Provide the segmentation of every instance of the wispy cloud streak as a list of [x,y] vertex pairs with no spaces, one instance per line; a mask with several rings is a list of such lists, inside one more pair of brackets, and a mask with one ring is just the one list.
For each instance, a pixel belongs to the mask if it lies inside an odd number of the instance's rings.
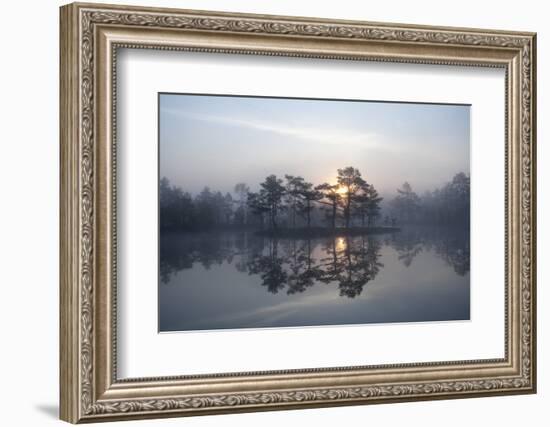
[[319,144],[342,144],[360,146],[371,149],[375,148],[391,150],[393,147],[384,143],[383,138],[375,133],[368,133],[332,127],[317,127],[299,126],[277,123],[266,120],[236,118],[236,117],[194,113],[175,109],[167,107],[162,107],[161,112],[187,120],[192,120],[201,121],[216,125],[239,127],[260,132],[267,132],[298,139]]

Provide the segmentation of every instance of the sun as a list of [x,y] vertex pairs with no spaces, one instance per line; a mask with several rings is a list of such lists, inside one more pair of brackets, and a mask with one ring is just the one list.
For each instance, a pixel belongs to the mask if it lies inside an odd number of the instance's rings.
[[339,194],[342,195],[347,194],[347,188],[343,186],[339,186],[337,190],[335,191]]

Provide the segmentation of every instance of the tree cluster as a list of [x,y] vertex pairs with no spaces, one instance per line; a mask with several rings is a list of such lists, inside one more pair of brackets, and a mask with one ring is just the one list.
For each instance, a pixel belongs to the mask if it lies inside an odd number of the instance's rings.
[[165,178],[160,179],[159,197],[160,219],[160,225],[162,229],[180,229],[184,230],[199,229],[204,229],[231,224],[234,214],[234,200],[229,192],[224,195],[220,192],[213,192],[206,186],[195,198],[189,193],[184,191],[179,187],[170,185],[169,179]]
[[260,218],[261,224],[265,224],[272,229],[277,228],[283,213],[287,213],[284,218],[286,227],[296,228],[298,218],[308,229],[312,224],[313,213],[322,212],[326,223],[334,229],[340,220],[347,229],[352,225],[354,218],[358,218],[362,226],[371,225],[380,214],[380,203],[382,199],[372,184],[368,184],[362,177],[358,169],[351,167],[337,169],[336,184],[324,183],[315,186],[300,176],[285,175],[284,180],[274,175],[268,176],[260,185],[259,192],[248,192],[248,206],[253,213]]
[[176,186],[171,185],[167,178],[162,178],[160,182],[160,208],[161,228],[168,229],[198,230],[225,227],[233,227],[268,228],[274,230],[282,226],[287,228],[308,227],[321,222],[334,229],[340,224],[347,228],[354,225],[371,226],[380,215],[380,203],[382,199],[372,184],[367,183],[357,168],[348,167],[337,170],[336,184],[324,183],[316,185],[299,176],[287,175],[282,179],[270,174],[260,183],[258,192],[252,192],[244,182],[235,185],[233,195],[229,193],[213,192],[207,186],[195,197]]
[[[462,172],[455,174],[452,180],[441,187],[434,190],[425,192],[422,196],[418,196],[413,190],[411,185],[406,181],[401,188],[397,190],[397,196],[392,199],[390,203],[390,212],[394,222],[396,218],[401,223],[420,223],[450,225],[469,225],[470,215],[470,177]],[[390,222],[387,216],[385,221]]]

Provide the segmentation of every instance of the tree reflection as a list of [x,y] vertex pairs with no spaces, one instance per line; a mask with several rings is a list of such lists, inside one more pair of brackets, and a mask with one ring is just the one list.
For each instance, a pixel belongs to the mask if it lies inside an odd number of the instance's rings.
[[421,233],[416,230],[407,229],[402,233],[392,233],[391,236],[387,242],[395,249],[398,254],[398,258],[406,267],[410,267],[415,257],[421,253],[426,245],[426,243]]
[[285,270],[284,265],[285,261],[284,257],[278,255],[278,241],[275,239],[269,239],[267,246],[268,255],[256,254],[248,264],[248,274],[255,274],[260,276],[262,280],[262,285],[266,287],[269,292],[274,294],[277,293],[285,287],[288,279],[288,274]]
[[288,271],[289,270],[287,295],[289,295],[303,292],[308,288],[315,284],[320,274],[320,270],[312,256],[312,244],[311,240],[302,241],[290,240],[289,255],[287,258]]
[[384,267],[380,261],[382,248],[387,245],[396,251],[398,260],[407,268],[411,266],[415,258],[423,252],[432,252],[452,268],[457,275],[464,276],[469,272],[470,266],[469,230],[457,230],[433,227],[421,228],[407,228],[384,238],[380,236],[347,236],[313,239],[279,239],[260,236],[247,232],[203,233],[169,234],[161,235],[160,254],[160,279],[162,283],[170,283],[172,276],[183,270],[192,268],[197,264],[208,270],[215,265],[227,264],[248,275],[258,276],[261,284],[269,292],[275,294],[285,291],[289,295],[303,293],[317,284],[333,285],[341,297],[354,298],[362,294],[364,287],[375,278]]
[[[169,283],[171,277],[181,270],[193,268],[194,264],[198,263],[208,270],[214,265],[220,265],[224,263],[233,264],[235,258],[252,254],[254,250],[261,250],[258,245],[248,241],[246,233],[242,232],[233,233],[169,233],[161,234],[159,273],[162,283]],[[239,262],[235,262],[235,267],[240,268]]]
[[469,239],[457,237],[454,238],[450,237],[437,243],[434,248],[437,255],[447,262],[459,276],[465,276],[470,270],[470,244]]
[[281,241],[274,239],[268,240],[265,250],[261,253],[256,253],[248,263],[248,274],[259,275],[263,285],[272,293],[276,293],[286,288],[287,295],[301,293],[317,283],[334,284],[338,287],[340,296],[352,298],[360,295],[365,284],[374,279],[383,265],[378,262],[381,243],[374,239],[370,240],[363,236],[355,238],[347,237],[338,237],[327,241],[321,251],[322,257],[317,261],[313,255],[314,245],[311,240],[291,240]]
[[411,266],[414,258],[424,251],[433,251],[437,256],[445,261],[458,275],[463,276],[470,271],[470,251],[469,230],[465,228],[433,227],[413,227],[404,229],[399,233],[393,233],[385,239],[385,243],[390,246],[397,252],[399,260],[407,267]]
[[379,261],[381,243],[376,239],[369,239],[365,236],[354,238],[348,236],[335,238],[328,242],[324,249],[327,256],[320,260],[322,274],[318,279],[326,284],[336,283],[338,287],[340,296],[345,296],[349,298],[353,298],[361,294],[364,286],[370,281],[374,279],[383,266]]

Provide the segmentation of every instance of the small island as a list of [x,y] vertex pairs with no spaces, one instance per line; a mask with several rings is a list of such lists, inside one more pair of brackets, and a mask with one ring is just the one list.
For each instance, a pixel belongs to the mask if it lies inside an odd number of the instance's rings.
[[380,204],[383,199],[373,185],[365,180],[357,168],[350,166],[338,170],[333,183],[327,182],[315,185],[302,177],[285,174],[284,180],[273,174],[266,177],[257,187],[257,191],[251,191],[250,187],[243,183],[236,184],[234,188],[235,199],[229,192],[225,196],[218,192],[213,192],[207,187],[194,199],[179,188],[171,187],[167,179],[163,178],[160,185],[160,204],[162,219],[161,227],[190,231],[219,230],[248,230],[262,236],[281,238],[306,238],[365,235],[397,232],[401,230],[396,225],[396,219],[386,216],[383,224],[378,224],[381,210]]

